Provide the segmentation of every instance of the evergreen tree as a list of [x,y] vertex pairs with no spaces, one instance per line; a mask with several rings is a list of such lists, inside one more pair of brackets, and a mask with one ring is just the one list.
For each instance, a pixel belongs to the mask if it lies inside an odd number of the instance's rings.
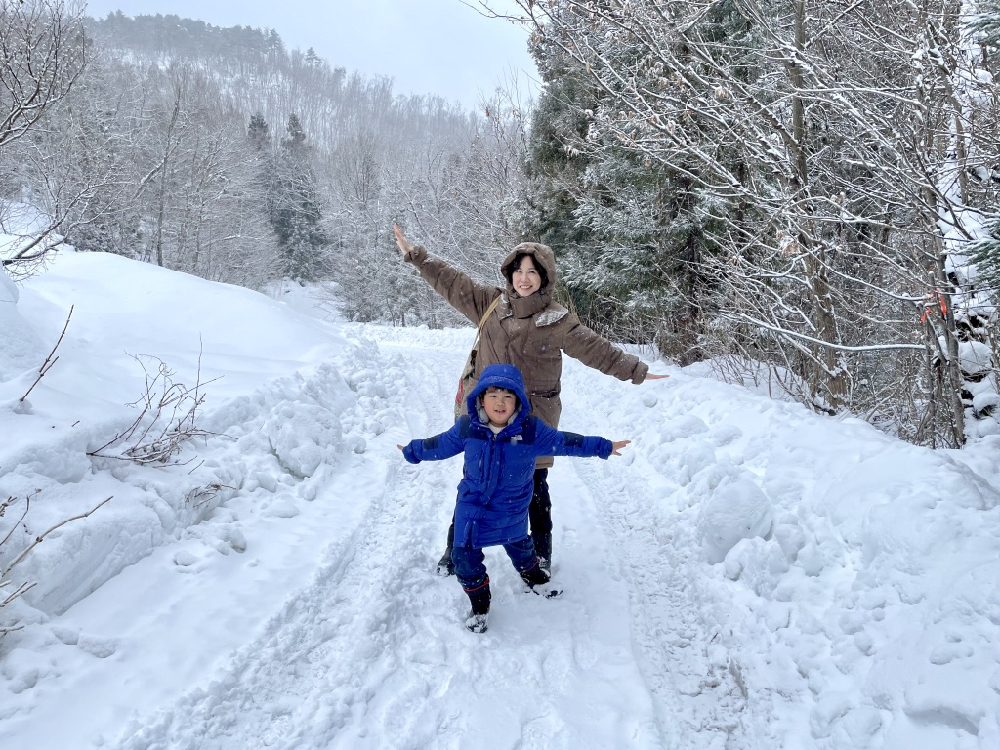
[[[704,253],[716,251],[705,230],[706,212],[698,208],[703,199],[694,184],[690,162],[650,151],[650,140],[638,122],[633,126],[620,106],[632,93],[653,91],[663,76],[662,63],[633,35],[600,26],[604,22],[569,5],[552,9],[555,19],[578,41],[568,44],[561,28],[550,37],[537,38],[532,50],[545,83],[532,128],[526,237],[551,244],[560,256],[560,271],[578,313],[590,325],[614,338],[636,341],[655,340],[663,351],[684,364],[699,359],[699,327],[706,279],[700,270]],[[666,98],[663,114],[670,117],[678,107]],[[641,73],[626,80],[616,74],[624,70]]]
[[[1000,302],[1000,215],[995,208],[1000,198],[996,185],[1000,182],[1000,166],[994,165],[990,168],[983,164],[973,171],[972,177],[985,187],[988,194],[982,203],[993,206],[992,210],[984,210],[985,218],[983,230],[972,245],[971,255],[978,268],[979,287],[990,290],[988,296]],[[972,24],[973,29],[982,35],[981,39],[986,55],[993,58],[994,63],[1000,55],[1000,0],[982,0],[980,14]]]
[[269,152],[271,144],[270,128],[263,115],[259,112],[252,115],[248,127],[247,134],[251,144],[256,152]]
[[277,238],[277,228],[274,222],[277,215],[277,200],[278,180],[276,159],[273,150],[269,124],[262,113],[256,112],[251,116],[247,129],[247,137],[250,147],[250,154],[253,164],[253,183],[256,190],[261,197],[267,213],[267,218]]
[[300,281],[314,281],[326,271],[324,252],[328,242],[321,224],[321,207],[312,167],[312,151],[298,116],[291,112],[286,127],[287,137],[282,140],[277,163],[277,179],[272,205],[271,221],[277,236],[287,276]]
[[981,33],[984,46],[991,48],[994,54],[1000,51],[1000,0],[980,0],[980,13],[973,23],[973,27]]
[[[604,323],[610,320],[608,306],[602,303],[600,287],[587,272],[600,247],[600,239],[592,227],[578,219],[584,180],[591,163],[591,155],[586,146],[589,123],[588,114],[597,108],[601,95],[586,73],[584,65],[557,41],[536,33],[530,49],[544,83],[532,115],[529,135],[525,185],[521,198],[522,240],[540,242],[552,247],[558,259],[560,286],[556,294],[589,324],[605,333],[611,333]],[[563,8],[560,17],[572,22],[572,16],[567,8]]]

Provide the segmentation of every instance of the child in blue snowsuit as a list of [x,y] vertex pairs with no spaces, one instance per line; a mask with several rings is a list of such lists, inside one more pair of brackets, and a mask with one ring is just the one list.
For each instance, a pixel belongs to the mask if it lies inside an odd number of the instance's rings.
[[531,414],[520,371],[514,365],[500,364],[487,367],[467,399],[468,415],[463,416],[446,432],[430,438],[413,440],[407,446],[398,446],[409,463],[445,459],[464,452],[464,475],[459,485],[455,514],[455,536],[452,557],[457,578],[470,599],[472,611],[465,625],[474,632],[485,632],[491,596],[482,548],[502,545],[527,586],[537,593],[550,597],[560,594],[549,586],[550,575],[540,567],[528,529],[528,507],[532,496],[535,459],[540,456],[567,456],[608,458],[631,441],[614,442],[600,437],[590,437],[554,430]]

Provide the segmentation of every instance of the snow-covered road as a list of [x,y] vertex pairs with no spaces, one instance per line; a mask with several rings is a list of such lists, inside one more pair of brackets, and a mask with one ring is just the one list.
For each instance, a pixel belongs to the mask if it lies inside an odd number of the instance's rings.
[[[395,445],[449,427],[454,384],[474,332],[324,322],[263,296],[97,253],[66,256],[0,311],[9,324],[39,335],[13,352],[0,346],[0,434],[16,437],[0,444],[0,497],[12,497],[0,522],[0,570],[43,530],[114,495],[93,517],[63,526],[13,569],[10,580],[39,583],[0,612],[23,628],[0,640],[0,747],[39,750],[216,750],[370,748],[769,750],[997,750],[1000,730],[1000,441],[988,438],[961,451],[933,451],[904,444],[849,416],[836,420],[711,378],[707,368],[655,366],[672,377],[633,387],[565,359],[563,429],[633,441],[620,459],[559,459],[550,474],[554,511],[554,573],[567,592],[555,601],[525,593],[501,549],[486,552],[495,594],[488,633],[476,636],[462,627],[467,602],[456,580],[434,576],[461,469],[459,461],[406,465]],[[135,417],[126,406],[144,380],[129,353],[169,353],[178,380],[212,379],[199,423],[210,435],[189,442],[179,464],[159,467],[86,455]],[[21,402],[36,373],[23,363],[43,357],[64,323],[69,303],[77,308],[57,367]],[[140,290],[134,315],[116,314],[115,287]],[[168,321],[160,313],[179,298],[187,305]]]
[[[711,667],[683,578],[683,558],[669,537],[662,539],[642,495],[651,489],[628,475],[626,465],[607,475],[604,462],[561,460],[551,474],[558,539],[556,574],[568,590],[561,600],[549,601],[525,593],[501,549],[487,555],[495,590],[490,632],[470,635],[461,625],[467,605],[457,582],[433,575],[460,470],[458,461],[407,466],[395,453],[394,443],[446,428],[454,376],[461,364],[461,349],[427,349],[425,339],[414,344],[380,340],[377,360],[364,362],[364,388],[371,394],[360,402],[370,410],[357,416],[373,424],[390,417],[387,431],[369,440],[365,458],[345,467],[317,490],[315,505],[355,500],[363,509],[354,528],[326,527],[315,536],[328,539],[323,549],[301,550],[317,562],[311,575],[288,583],[290,596],[268,617],[262,633],[247,632],[228,661],[181,695],[132,720],[125,740],[110,746],[136,750],[160,748],[462,748],[471,746],[539,748],[620,748],[713,747],[713,733],[693,734],[692,729],[725,730],[719,711],[735,692],[722,664]],[[702,727],[688,726],[689,715],[699,715]]]

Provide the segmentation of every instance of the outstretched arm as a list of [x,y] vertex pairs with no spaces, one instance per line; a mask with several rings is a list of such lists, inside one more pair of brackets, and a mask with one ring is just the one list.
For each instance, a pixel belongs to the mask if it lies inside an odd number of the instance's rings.
[[416,266],[422,277],[453,307],[477,325],[492,302],[501,292],[497,287],[478,284],[467,275],[439,259],[429,255],[423,247],[410,244],[395,223],[393,227],[396,244],[403,260]]
[[459,435],[459,422],[456,422],[448,431],[429,438],[413,440],[405,446],[397,444],[397,448],[401,450],[405,459],[410,463],[418,464],[422,461],[441,460],[455,456],[464,451],[464,442]]
[[634,355],[625,352],[602,336],[581,323],[577,317],[571,314],[564,317],[562,347],[565,353],[579,360],[588,366],[599,370],[620,380],[641,383],[647,378],[648,366]]
[[584,457],[598,457],[605,459],[612,455],[620,455],[620,449],[631,442],[630,440],[612,441],[602,437],[594,436],[584,436],[574,433],[560,431],[550,428],[538,419],[536,430],[535,443],[539,455],[554,455]]

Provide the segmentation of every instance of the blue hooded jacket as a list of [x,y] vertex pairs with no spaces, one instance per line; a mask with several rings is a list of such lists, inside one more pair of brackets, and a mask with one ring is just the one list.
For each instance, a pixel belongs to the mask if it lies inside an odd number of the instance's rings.
[[[514,365],[499,364],[486,367],[468,398],[468,415],[463,416],[446,432],[430,438],[413,440],[402,451],[409,463],[450,458],[464,451],[464,475],[459,485],[455,516],[455,533],[454,546],[479,548],[519,541],[528,535],[528,507],[532,496],[535,459],[540,456],[567,456],[608,458],[613,449],[611,441],[600,437],[590,437],[554,430],[531,414],[520,371]],[[479,407],[479,396],[491,386],[513,391],[519,400],[518,410],[509,423],[494,435]]]

